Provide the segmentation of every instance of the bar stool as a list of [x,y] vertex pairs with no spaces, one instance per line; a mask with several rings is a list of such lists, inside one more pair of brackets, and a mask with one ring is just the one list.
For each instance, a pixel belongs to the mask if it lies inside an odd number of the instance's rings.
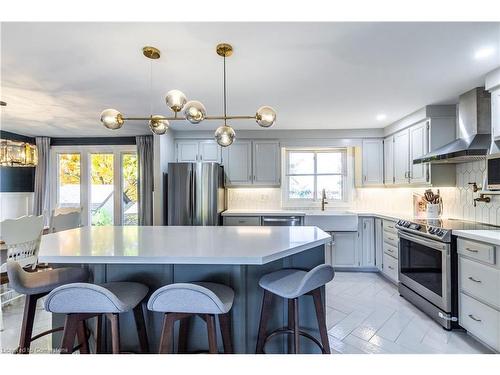
[[54,289],[68,283],[87,281],[89,275],[87,270],[83,268],[62,268],[50,269],[38,272],[26,272],[17,261],[12,260],[8,260],[6,265],[9,282],[12,288],[18,293],[26,295],[25,305],[20,337],[19,346],[16,351],[17,353],[28,354],[30,350],[31,342],[46,335],[64,329],[60,327],[45,331],[32,337],[37,301]]
[[[294,353],[299,353],[300,349],[299,336],[303,336],[312,341],[320,348],[323,354],[330,354],[330,350],[325,317],[321,296],[321,287],[333,279],[334,275],[334,269],[330,265],[322,264],[307,272],[299,269],[284,269],[264,275],[259,281],[259,285],[264,289],[264,293],[256,349],[257,354],[264,353],[264,348],[268,340],[280,334],[289,334],[293,335],[293,344]],[[304,295],[310,295],[313,297],[318,325],[321,339],[321,344],[316,338],[304,331],[300,330],[299,323],[299,311],[298,298]],[[266,324],[270,317],[273,294],[288,300],[288,327],[278,328],[266,336]]]
[[230,311],[234,298],[234,291],[225,285],[208,282],[197,282],[195,283],[176,283],[165,286],[155,291],[151,296],[148,302],[148,310],[164,313],[163,327],[160,340],[159,353],[171,353],[174,327],[175,322],[180,320],[178,348],[178,353],[185,353],[187,345],[188,324],[191,317],[198,315],[207,323],[209,353],[217,354],[217,344],[215,322],[215,316],[218,316],[225,355],[232,352]]
[[133,282],[110,282],[105,284],[74,283],[61,286],[50,292],[45,301],[45,310],[54,313],[65,313],[66,317],[61,347],[61,354],[71,354],[74,340],[77,335],[79,340],[85,343],[80,351],[81,354],[89,354],[88,339],[84,326],[84,321],[97,316],[96,337],[96,349],[97,353],[101,352],[100,342],[101,320],[103,316],[107,317],[111,324],[112,354],[120,354],[119,314],[133,310],[140,344],[141,352],[145,353],[149,352],[149,348],[143,311],[141,303],[148,293],[148,287],[142,284]]

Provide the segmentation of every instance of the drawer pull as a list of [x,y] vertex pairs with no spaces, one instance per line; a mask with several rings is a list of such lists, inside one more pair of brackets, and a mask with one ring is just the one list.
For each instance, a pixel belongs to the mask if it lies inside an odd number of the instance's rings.
[[468,246],[466,249],[466,250],[470,252],[476,253],[480,252],[478,250],[469,248]]
[[245,220],[240,220],[237,222],[241,223],[245,223]]
[[394,239],[390,237],[388,237],[388,240],[393,241],[394,241]]
[[387,249],[387,251],[392,253],[395,251],[391,249]]
[[470,276],[470,277],[467,278],[472,281],[477,283],[481,283],[481,280],[478,280]]
[[391,266],[388,266],[389,269],[393,270],[395,269]]
[[472,314],[468,314],[468,317],[473,320],[477,322],[481,322],[482,320],[478,318],[477,318],[473,315]]

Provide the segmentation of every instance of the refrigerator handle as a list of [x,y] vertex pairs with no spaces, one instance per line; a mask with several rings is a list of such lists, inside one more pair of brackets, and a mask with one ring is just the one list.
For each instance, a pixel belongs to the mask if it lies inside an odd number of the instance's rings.
[[195,192],[194,185],[194,168],[191,167],[191,170],[189,176],[189,190],[188,194],[189,196],[189,219],[190,225],[193,225],[194,211],[194,196]]

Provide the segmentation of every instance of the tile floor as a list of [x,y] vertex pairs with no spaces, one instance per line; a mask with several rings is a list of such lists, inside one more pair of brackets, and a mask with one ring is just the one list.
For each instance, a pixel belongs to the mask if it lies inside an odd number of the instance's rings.
[[342,272],[337,272],[333,281],[326,288],[327,322],[331,347],[333,352],[349,354],[360,354],[364,353],[379,354],[428,354],[437,353],[442,354],[491,353],[490,350],[462,331],[447,331],[399,295],[397,287],[376,273]]
[[[327,322],[332,353],[357,354],[394,354],[399,353],[406,354],[453,353],[457,354],[476,353],[488,353],[492,352],[464,332],[458,331],[448,332],[412,305],[399,296],[396,286],[374,273],[337,272],[332,282],[327,285]],[[4,320],[5,330],[0,333],[0,352],[4,353],[17,347],[23,311],[23,299],[19,299],[4,309]],[[35,333],[50,328],[50,315],[39,305],[36,314]],[[33,342],[33,349],[37,352],[50,352],[51,340],[48,336]]]

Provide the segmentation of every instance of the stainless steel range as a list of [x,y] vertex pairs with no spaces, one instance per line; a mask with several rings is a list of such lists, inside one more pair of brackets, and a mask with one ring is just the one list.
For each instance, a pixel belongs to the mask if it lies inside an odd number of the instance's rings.
[[450,219],[448,220],[417,220],[413,221],[399,220],[396,225],[399,238],[399,291],[400,295],[418,307],[446,329],[458,328],[458,266],[456,246],[456,237],[452,235],[453,230],[491,229],[493,226],[472,222]]

